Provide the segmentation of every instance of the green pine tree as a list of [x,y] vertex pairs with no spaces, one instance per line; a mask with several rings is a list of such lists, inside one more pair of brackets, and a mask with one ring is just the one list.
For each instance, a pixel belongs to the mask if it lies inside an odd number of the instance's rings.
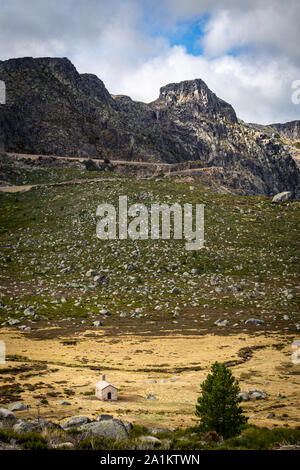
[[238,406],[242,399],[237,395],[240,391],[238,382],[233,376],[231,371],[223,364],[216,362],[211,366],[211,372],[206,379],[201,385],[201,394],[198,398],[196,408],[196,416],[200,417],[200,428],[204,431],[215,431],[225,438],[232,437],[238,435],[248,420],[243,414],[242,406]]

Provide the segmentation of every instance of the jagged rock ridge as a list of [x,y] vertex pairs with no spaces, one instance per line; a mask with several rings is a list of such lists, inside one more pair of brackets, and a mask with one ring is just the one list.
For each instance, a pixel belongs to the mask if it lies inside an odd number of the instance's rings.
[[126,96],[111,96],[98,76],[88,74],[79,74],[67,58],[24,58],[0,61],[0,80],[6,81],[7,93],[7,104],[0,106],[0,121],[3,131],[6,151],[38,154],[118,159],[125,160],[172,163],[190,161],[199,161],[203,167],[213,168],[212,177],[232,190],[244,194],[260,194],[271,195],[288,189],[297,194],[299,186],[299,172],[287,149],[282,143],[276,131],[267,133],[238,121],[233,107],[220,99],[199,79],[168,85],[161,88],[159,98],[151,104],[136,102]]
[[292,142],[295,142],[300,141],[300,120],[296,120],[289,122],[285,123],[281,123],[271,124],[270,126],[276,130],[281,136]]

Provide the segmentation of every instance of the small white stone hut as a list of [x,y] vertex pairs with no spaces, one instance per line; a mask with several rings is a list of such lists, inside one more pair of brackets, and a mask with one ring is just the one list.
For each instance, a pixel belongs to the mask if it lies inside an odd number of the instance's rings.
[[108,382],[106,380],[105,375],[102,375],[102,380],[96,383],[95,388],[95,394],[98,399],[106,401],[107,400],[117,400],[118,398],[118,389],[114,386]]

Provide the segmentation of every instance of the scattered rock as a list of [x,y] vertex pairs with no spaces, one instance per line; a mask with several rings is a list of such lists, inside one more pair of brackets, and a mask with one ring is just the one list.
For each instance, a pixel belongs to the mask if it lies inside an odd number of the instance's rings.
[[113,419],[113,416],[108,414],[103,414],[99,415],[96,419],[96,421],[101,421]]
[[91,269],[86,272],[86,277],[94,277],[98,275],[98,272],[95,270]]
[[254,399],[258,400],[260,399],[264,399],[266,398],[266,394],[265,392],[254,389],[249,389],[248,392],[251,398]]
[[74,444],[71,442],[62,442],[64,443],[60,443],[52,446],[53,448],[58,449],[70,448],[74,448]]
[[191,270],[191,273],[194,275],[198,275],[202,272],[201,271],[199,268],[195,268]]
[[55,423],[41,419],[37,419],[32,421],[28,421],[25,419],[19,419],[13,428],[16,432],[22,432],[27,433],[25,432],[35,431],[40,432],[47,428],[54,429],[61,429],[61,426]]
[[19,411],[27,409],[27,406],[25,405],[21,402],[13,402],[15,403],[11,403],[8,407],[9,410],[12,411]]
[[170,432],[170,430],[166,428],[150,428],[149,431],[152,432],[150,433],[155,435],[162,432]]
[[24,315],[26,316],[30,316],[34,315],[35,311],[34,313],[34,308],[30,306],[30,308],[29,306],[26,310],[25,308]]
[[88,423],[81,426],[79,430],[85,431],[89,433],[98,435],[102,437],[109,438],[126,439],[129,437],[129,433],[126,427],[122,421],[118,419],[111,419],[109,420],[103,420],[101,421]]
[[274,450],[300,450],[300,445],[294,444],[290,444],[286,445],[282,445],[279,447]]
[[214,324],[217,326],[221,327],[225,327],[229,325],[229,321],[228,320],[224,320],[218,319]]
[[259,325],[264,324],[264,320],[252,318],[251,318],[245,321],[246,326],[247,325]]
[[17,419],[13,412],[5,408],[0,408],[0,421],[1,421],[5,424],[12,424],[16,422],[17,420]]
[[243,391],[241,391],[238,395],[238,397],[242,398],[243,401],[249,401],[250,399],[250,397],[248,393]]
[[9,319],[8,321],[8,325],[10,326],[14,326],[21,323],[20,322],[18,319]]
[[286,191],[284,192],[283,192],[276,194],[273,198],[271,202],[273,203],[277,203],[284,202],[291,199],[292,197],[292,192]]
[[100,284],[101,282],[105,281],[106,278],[105,275],[101,274],[102,275],[98,275],[93,278],[93,279],[96,284]]
[[77,428],[84,424],[89,423],[90,421],[90,419],[88,417],[84,416],[76,416],[78,417],[73,417],[69,419],[61,425],[63,429]]
[[218,285],[219,283],[219,277],[215,274],[211,277],[210,282],[210,284],[213,285]]
[[153,436],[141,436],[140,439],[142,442],[151,444],[156,445],[154,444],[160,445],[161,443],[161,441],[157,438]]
[[58,429],[56,430],[62,429],[60,425],[56,423],[50,422],[52,421],[47,421],[43,419],[37,419],[33,421],[32,420],[32,424],[36,425],[38,429],[42,431],[44,429]]
[[25,433],[33,431],[40,431],[41,429],[39,423],[35,422],[31,422],[24,419],[21,420],[17,420],[19,421],[13,426],[13,430],[16,432]]

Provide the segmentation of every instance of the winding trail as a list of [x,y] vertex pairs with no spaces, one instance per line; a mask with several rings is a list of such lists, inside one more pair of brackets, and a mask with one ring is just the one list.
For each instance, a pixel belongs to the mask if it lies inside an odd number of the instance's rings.
[[[136,167],[150,170],[149,178],[155,178],[159,176],[167,177],[174,176],[186,176],[201,175],[205,174],[209,175],[215,171],[222,171],[222,167],[203,167],[201,162],[190,162],[169,164],[160,162],[149,162],[117,160],[111,160],[110,163],[115,166],[122,167]],[[101,177],[97,178],[88,178],[68,180],[61,182],[20,185],[12,185],[0,187],[0,192],[7,193],[20,193],[29,191],[34,188],[47,187],[74,184],[81,184],[105,181],[115,181],[123,179],[121,178],[108,178]],[[104,163],[104,160],[98,159],[92,159],[77,157],[68,157],[52,155],[40,155],[13,153],[6,153],[6,155],[14,160],[18,160],[45,161],[46,165],[49,161],[49,167],[52,167],[51,163],[57,162],[59,167],[68,166],[68,163],[73,162],[83,163],[89,160],[91,160],[96,163]],[[197,166],[190,169],[190,165]]]

